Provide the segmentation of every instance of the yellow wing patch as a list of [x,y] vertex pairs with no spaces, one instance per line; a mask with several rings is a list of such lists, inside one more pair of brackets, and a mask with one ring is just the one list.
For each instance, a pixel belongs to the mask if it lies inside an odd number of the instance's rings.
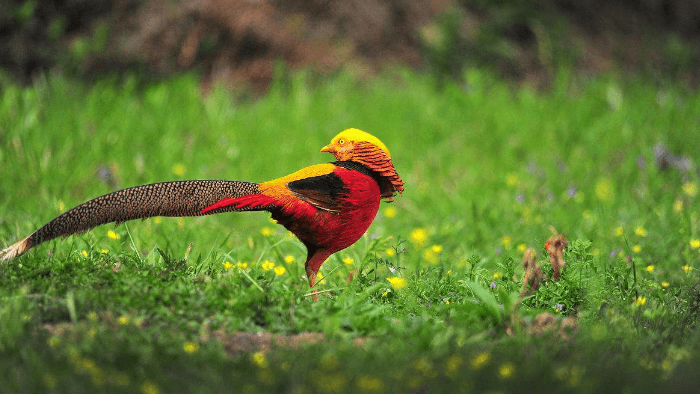
[[258,187],[261,194],[278,199],[282,199],[292,197],[296,197],[294,193],[286,187],[287,183],[297,180],[303,179],[316,176],[325,175],[333,172],[336,167],[334,164],[327,163],[309,166],[293,173],[267,182],[260,183]]

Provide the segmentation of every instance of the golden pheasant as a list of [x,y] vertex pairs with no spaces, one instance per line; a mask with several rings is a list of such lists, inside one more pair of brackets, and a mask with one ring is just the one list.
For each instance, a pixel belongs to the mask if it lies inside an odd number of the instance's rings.
[[83,232],[103,224],[159,216],[181,217],[206,215],[234,211],[269,211],[273,219],[293,233],[306,246],[308,253],[305,268],[310,286],[314,285],[318,270],[330,255],[351,245],[363,235],[375,217],[382,197],[390,202],[395,194],[403,192],[403,182],[394,168],[388,148],[376,137],[357,129],[347,129],[336,136],[320,151],[332,153],[337,161],[332,163],[313,165],[272,181],[259,183],[219,180],[198,180],[163,182],[127,188],[87,201],[53,219],[30,235],[0,252],[0,261],[8,260],[42,243],[60,236],[64,237]]

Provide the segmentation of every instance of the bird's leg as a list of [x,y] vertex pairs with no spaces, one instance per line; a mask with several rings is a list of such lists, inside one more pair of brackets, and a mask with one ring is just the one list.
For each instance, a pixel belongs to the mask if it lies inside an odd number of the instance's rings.
[[[316,272],[310,270],[308,266],[306,266],[306,272],[310,287],[312,290],[316,282]],[[315,301],[319,300],[318,299],[318,295],[317,290],[313,290],[312,293],[312,299]]]
[[[330,255],[331,253],[324,249],[316,249],[308,246],[308,253],[307,260],[305,264],[305,268],[310,288],[315,287],[317,274],[321,266]],[[318,298],[318,293],[314,290],[312,297],[316,302]]]

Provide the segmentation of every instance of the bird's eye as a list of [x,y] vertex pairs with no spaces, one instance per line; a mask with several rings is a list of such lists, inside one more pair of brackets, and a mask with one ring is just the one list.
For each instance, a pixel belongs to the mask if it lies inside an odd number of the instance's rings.
[[343,145],[345,142],[345,140],[343,139],[341,139],[337,142],[341,145]]

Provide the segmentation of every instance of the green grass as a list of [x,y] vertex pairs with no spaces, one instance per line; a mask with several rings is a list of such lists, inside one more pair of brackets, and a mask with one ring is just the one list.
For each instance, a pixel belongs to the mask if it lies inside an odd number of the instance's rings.
[[[89,86],[52,75],[25,89],[3,81],[0,102],[0,243],[9,245],[68,208],[117,188],[167,180],[216,178],[263,181],[333,158],[318,151],[342,128],[359,127],[379,137],[389,148],[407,191],[392,204],[384,204],[365,238],[325,262],[319,302],[312,302],[303,273],[304,247],[263,213],[243,213],[184,219],[164,218],[104,226],[82,235],[50,242],[0,267],[0,392],[220,392],[224,391],[257,392],[515,392],[684,391],[698,388],[700,296],[700,249],[692,242],[699,239],[700,185],[696,171],[661,170],[655,164],[653,147],[657,142],[700,163],[700,95],[675,86],[660,86],[613,76],[582,80],[562,71],[553,90],[545,93],[513,87],[477,70],[466,71],[463,83],[437,84],[432,78],[396,69],[371,82],[358,82],[344,73],[326,81],[314,81],[304,72],[280,78],[265,97],[253,100],[218,88],[203,97],[193,75],[157,83],[141,83],[137,79],[101,80]],[[534,248],[548,278],[553,276],[542,244],[551,236],[550,225],[569,239],[563,278],[546,281],[532,296],[519,302],[523,248]],[[231,335],[239,331],[282,334],[322,332],[323,342],[259,353],[255,346],[231,353]],[[543,312],[574,318],[578,329],[561,335],[558,329],[532,334],[533,317]],[[389,283],[388,278],[405,278],[406,288]]]

